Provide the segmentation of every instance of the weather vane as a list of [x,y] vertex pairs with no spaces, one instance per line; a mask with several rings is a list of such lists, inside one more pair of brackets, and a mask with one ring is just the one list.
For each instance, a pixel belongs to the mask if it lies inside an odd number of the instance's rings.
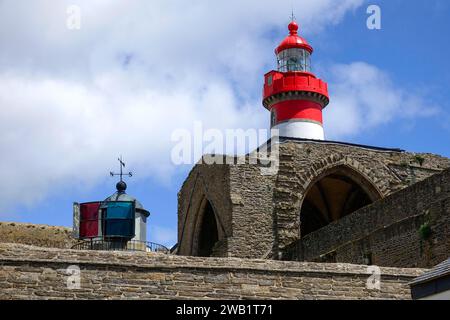
[[121,155],[118,159],[118,160],[120,164],[120,173],[115,173],[111,171],[110,174],[113,177],[118,175],[119,177],[120,175],[120,181],[123,181],[122,177],[124,176],[122,175],[129,175],[127,176],[132,177],[132,172],[125,173],[124,174],[122,169],[125,168],[125,164],[122,159],[122,157]]

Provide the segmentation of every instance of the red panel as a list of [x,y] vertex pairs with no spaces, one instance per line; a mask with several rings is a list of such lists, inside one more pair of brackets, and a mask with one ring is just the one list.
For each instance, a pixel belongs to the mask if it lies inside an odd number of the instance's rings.
[[88,238],[97,237],[98,235],[98,220],[94,220],[90,221],[86,221],[80,222],[80,238]]
[[100,202],[93,202],[89,203],[84,203],[80,204],[80,238],[85,238],[94,237],[98,236],[98,216],[99,212]]
[[297,91],[316,92],[328,98],[328,92],[327,83],[315,77],[312,73],[304,72],[285,72],[271,71],[265,75],[265,79],[263,91],[263,98],[265,99],[272,95],[282,92]]
[[99,202],[92,202],[88,203],[84,203],[80,204],[80,220],[87,220],[98,219],[98,215],[99,209],[101,203]]
[[318,103],[306,100],[286,100],[288,101],[283,101],[276,104],[271,108],[275,110],[276,116],[276,125],[280,122],[289,120],[294,119],[305,119],[323,123],[322,118],[322,107]]

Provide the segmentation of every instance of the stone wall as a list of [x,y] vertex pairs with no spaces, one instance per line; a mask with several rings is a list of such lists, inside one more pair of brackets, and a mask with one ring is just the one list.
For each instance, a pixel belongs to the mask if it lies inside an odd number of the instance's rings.
[[[278,237],[274,252],[274,257],[278,257],[279,251],[300,238],[300,211],[305,196],[311,185],[335,168],[340,166],[348,168],[361,176],[366,182],[371,184],[378,192],[381,197],[385,197],[390,194],[414,184],[450,166],[450,159],[430,154],[419,154],[389,150],[380,150],[375,148],[355,146],[328,142],[316,143],[302,143],[289,141],[280,146],[280,168],[274,189],[274,216],[277,217],[277,222],[274,226],[278,233]],[[354,221],[356,228],[359,222]]]
[[233,233],[229,240],[229,250],[230,256],[245,258],[266,258],[271,256],[274,242],[276,238],[276,231],[273,227],[274,223],[273,210],[273,189],[275,182],[275,176],[265,175],[261,175],[261,167],[257,165],[247,165],[238,165],[230,167],[230,186],[232,209],[232,219]]
[[226,165],[210,165],[198,164],[190,173],[178,195],[178,253],[185,255],[195,255],[198,244],[198,238],[201,226],[202,212],[207,201],[209,201],[214,211],[218,228],[219,239],[222,242],[216,246],[216,251],[218,256],[223,256],[227,254],[228,250],[226,239],[232,235],[231,220],[231,205],[229,187],[229,167]]
[[12,222],[0,222],[0,243],[18,243],[46,247],[66,248],[70,248],[75,242],[71,235],[71,229],[66,227],[44,225]]
[[410,153],[397,150],[389,150],[330,142],[294,141],[284,141],[279,146],[279,170],[274,176],[261,175],[260,165],[246,163],[237,165],[221,164],[198,164],[194,167],[180,190],[178,212],[179,221],[178,228],[179,255],[195,255],[196,238],[199,231],[198,219],[201,214],[201,199],[208,199],[212,205],[219,225],[219,241],[213,256],[257,258],[278,258],[283,249],[300,238],[300,212],[304,198],[310,187],[319,179],[335,168],[343,167],[353,172],[365,182],[382,198],[418,182],[449,167],[450,160],[436,155]]
[[[345,264],[329,264],[229,258],[204,258],[166,255],[157,253],[127,252],[85,251],[36,247],[17,244],[0,244],[0,299],[410,299],[410,290],[407,283],[426,270],[422,269],[381,268],[381,289],[366,289],[369,274],[366,266]],[[80,271],[80,288],[70,289],[67,285],[70,281],[67,267],[76,265]]]
[[[448,258],[450,251],[450,169],[395,193],[304,237],[297,244],[297,259],[309,261],[332,261],[352,263],[371,263],[382,266],[413,267],[431,267]],[[418,230],[426,224],[431,228],[431,234],[429,238],[424,238]]]
[[200,222],[205,199],[210,202],[214,210],[218,227],[219,240],[212,255],[219,257],[228,257],[228,256],[261,258],[267,256],[271,253],[274,239],[272,215],[273,204],[272,199],[273,186],[275,181],[275,176],[261,175],[260,165],[237,164],[237,157],[224,157],[221,165],[215,164],[211,165],[200,163],[195,166],[184,183],[178,195],[178,255],[196,255],[196,247],[198,243],[198,237],[201,227]]

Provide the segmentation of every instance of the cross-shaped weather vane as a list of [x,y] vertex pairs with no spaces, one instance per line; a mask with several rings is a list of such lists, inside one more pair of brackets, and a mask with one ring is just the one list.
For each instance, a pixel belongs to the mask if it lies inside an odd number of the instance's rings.
[[120,176],[120,181],[123,181],[122,177],[124,176],[122,175],[129,175],[127,176],[132,177],[132,172],[125,173],[124,174],[122,169],[125,168],[125,164],[122,159],[122,157],[121,155],[118,159],[118,160],[120,164],[120,173],[115,173],[111,171],[110,174],[112,177],[116,176]]

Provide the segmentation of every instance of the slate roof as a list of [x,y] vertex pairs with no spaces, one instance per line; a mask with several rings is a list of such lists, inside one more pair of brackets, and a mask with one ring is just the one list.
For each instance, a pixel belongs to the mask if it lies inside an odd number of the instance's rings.
[[435,279],[443,277],[447,275],[450,275],[450,258],[441,263],[435,266],[435,267],[416,278],[409,284],[413,286],[419,284],[420,284],[431,281]]

